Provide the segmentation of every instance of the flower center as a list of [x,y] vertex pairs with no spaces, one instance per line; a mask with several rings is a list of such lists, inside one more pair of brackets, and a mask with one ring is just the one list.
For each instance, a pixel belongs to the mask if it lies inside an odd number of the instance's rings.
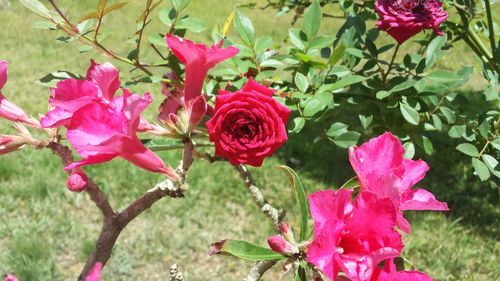
[[392,7],[396,10],[400,12],[408,12],[416,14],[420,14],[425,13],[427,4],[427,0],[395,0],[393,3]]

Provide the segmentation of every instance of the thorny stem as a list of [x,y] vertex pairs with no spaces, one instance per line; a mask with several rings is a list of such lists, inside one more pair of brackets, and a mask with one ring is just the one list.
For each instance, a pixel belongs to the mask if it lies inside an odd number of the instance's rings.
[[285,214],[284,212],[280,212],[266,201],[263,194],[260,189],[256,186],[253,178],[246,166],[239,164],[235,168],[239,173],[245,184],[251,193],[253,198],[256,203],[261,209],[262,212],[272,221],[277,232],[280,232],[280,224]]

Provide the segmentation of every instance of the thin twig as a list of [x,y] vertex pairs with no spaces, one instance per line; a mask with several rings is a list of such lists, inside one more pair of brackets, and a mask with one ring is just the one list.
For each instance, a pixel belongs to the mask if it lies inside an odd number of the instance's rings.
[[280,212],[266,201],[263,194],[260,189],[256,186],[253,178],[246,166],[242,165],[238,165],[234,167],[239,173],[245,184],[251,193],[254,200],[259,207],[260,207],[262,212],[273,222],[275,228],[279,233],[280,229],[280,224],[284,216],[284,212]]
[[398,43],[396,46],[396,47],[393,54],[387,71],[383,77],[383,84],[386,85],[386,80],[388,77],[392,69],[394,61],[398,51],[401,44]]
[[487,17],[489,38],[490,43],[491,47],[493,62],[496,63],[497,61],[496,55],[497,57],[496,51],[495,34],[493,21],[492,17],[490,4],[489,0],[484,0],[485,4],[485,8]]
[[278,261],[259,261],[253,266],[249,272],[244,280],[245,281],[259,281],[266,272],[274,266],[277,262]]

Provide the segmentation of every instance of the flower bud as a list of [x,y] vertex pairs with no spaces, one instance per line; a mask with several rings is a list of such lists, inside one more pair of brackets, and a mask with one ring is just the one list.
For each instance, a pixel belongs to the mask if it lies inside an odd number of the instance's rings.
[[282,222],[280,224],[281,232],[285,240],[293,244],[296,244],[292,230],[286,223]]
[[18,150],[24,146],[26,143],[22,141],[20,137],[16,136],[2,135],[0,135],[0,155],[2,155]]
[[284,239],[283,236],[279,235],[276,235],[269,237],[267,241],[269,245],[272,250],[278,253],[289,255],[296,253],[298,253],[298,248],[294,245]]
[[88,276],[87,275],[86,281],[100,281],[100,274],[102,270],[103,266],[104,265],[100,262],[96,262],[98,263],[95,263],[91,271]]
[[88,179],[87,176],[82,169],[76,168],[78,169],[74,169],[68,178],[67,182],[67,186],[70,191],[75,192],[80,192],[84,190],[88,183]]

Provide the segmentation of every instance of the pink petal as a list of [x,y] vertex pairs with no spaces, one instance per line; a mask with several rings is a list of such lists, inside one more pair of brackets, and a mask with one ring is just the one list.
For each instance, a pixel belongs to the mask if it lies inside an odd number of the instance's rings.
[[262,85],[258,83],[252,78],[250,78],[241,89],[241,91],[250,92],[254,92],[266,95],[271,97],[274,95],[275,91],[275,90]]
[[6,61],[0,60],[0,90],[3,88],[7,81],[8,73],[8,64]]
[[445,211],[449,210],[447,206],[446,202],[442,202],[438,201],[432,193],[426,190],[422,189],[415,189],[417,190],[412,190],[405,194],[402,200],[401,206],[401,210],[428,210],[441,211]]
[[88,178],[86,174],[81,169],[77,168],[77,169],[73,170],[70,176],[68,177],[67,184],[68,189],[73,192],[80,192],[84,190],[88,183]]
[[15,276],[9,273],[7,273],[5,277],[5,281],[19,281],[19,279]]
[[342,226],[340,222],[331,226],[330,231],[322,233],[317,233],[315,228],[315,237],[313,241],[307,250],[306,256],[309,263],[313,264],[323,272],[326,276],[332,280],[334,280],[335,276],[338,274],[339,270],[338,266],[334,262],[335,257],[337,254],[337,250],[336,246],[339,235],[342,230]]
[[51,89],[52,95],[49,101],[52,105],[56,106],[69,112],[74,112],[92,101],[97,100],[98,96],[98,92],[96,86],[89,81],[83,80],[74,79],[72,78],[70,79],[63,80],[57,83],[56,88]]
[[2,117],[6,119],[14,122],[33,123],[31,120],[23,110],[19,107],[5,98],[0,91],[0,117]]
[[100,281],[100,274],[102,270],[103,266],[104,265],[100,262],[97,262],[93,267],[90,273],[87,277],[85,281]]
[[268,244],[272,250],[278,253],[289,255],[298,252],[298,248],[289,242],[284,239],[282,235],[276,235],[269,237],[267,240]]
[[100,64],[96,64],[94,60],[91,60],[91,65],[87,72],[87,76],[86,79],[93,82],[93,84],[97,86],[100,96],[109,101],[112,100],[116,92],[120,87],[121,83],[119,79],[119,70],[109,63]]
[[165,174],[170,177],[172,176],[175,178],[174,174],[175,174],[171,168],[167,169],[164,164],[162,160],[155,154],[144,146],[138,139],[125,138],[121,138],[121,144],[123,148],[120,153],[120,156],[135,165],[141,168],[152,172]]
[[110,161],[118,156],[118,154],[97,154],[93,156],[88,156],[88,157],[77,162],[74,162],[63,168],[67,171],[75,169],[81,167],[91,165],[104,163]]
[[343,272],[352,280],[361,281],[369,281],[373,272],[374,268],[377,266],[369,256],[344,255],[340,255],[338,258],[338,263]]
[[320,231],[326,227],[329,227],[330,222],[343,221],[345,215],[352,210],[352,205],[350,202],[353,190],[341,189],[336,192],[332,190],[318,191],[313,194],[308,196],[309,200],[311,216],[313,217],[315,224],[315,233]]
[[201,121],[205,115],[207,108],[207,104],[205,98],[206,97],[200,96],[192,101],[192,103],[188,108],[189,112],[188,113],[190,118],[189,123],[190,121],[190,128],[192,129],[196,127]]
[[48,112],[45,116],[40,119],[41,126],[44,128],[56,128],[62,126],[66,126],[70,124],[71,120],[70,120],[74,113],[68,112],[60,108],[57,107],[52,110]]
[[401,186],[402,192],[404,192],[412,188],[413,186],[424,178],[426,173],[429,169],[427,163],[422,160],[418,160],[416,161],[408,159],[404,159],[402,165],[403,173]]

